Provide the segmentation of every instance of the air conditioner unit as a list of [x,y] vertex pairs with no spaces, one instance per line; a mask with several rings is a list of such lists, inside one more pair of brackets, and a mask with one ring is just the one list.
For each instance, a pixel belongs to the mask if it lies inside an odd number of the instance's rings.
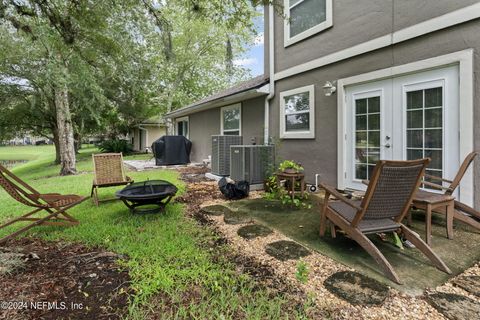
[[228,176],[230,173],[230,145],[240,145],[244,142],[242,136],[226,135],[212,135],[212,149],[211,170],[212,174],[223,176]]
[[230,157],[230,176],[233,180],[238,181],[244,180],[249,182],[251,184],[262,184],[274,166],[274,145],[235,145],[230,147],[231,156]]

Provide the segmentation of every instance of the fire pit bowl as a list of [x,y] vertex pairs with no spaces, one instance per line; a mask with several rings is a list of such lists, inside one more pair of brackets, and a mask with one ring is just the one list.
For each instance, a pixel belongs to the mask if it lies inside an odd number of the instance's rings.
[[[130,210],[134,213],[156,213],[162,211],[176,193],[178,189],[177,187],[169,182],[162,180],[149,180],[147,181],[134,183],[117,192],[116,194],[117,198],[121,199]],[[148,206],[148,208],[138,208],[143,206]]]

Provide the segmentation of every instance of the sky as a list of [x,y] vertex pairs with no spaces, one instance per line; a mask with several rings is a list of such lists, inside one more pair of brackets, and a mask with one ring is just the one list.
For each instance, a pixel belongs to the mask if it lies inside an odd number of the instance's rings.
[[251,70],[252,77],[257,76],[263,74],[264,70],[264,28],[263,7],[262,9],[262,15],[256,18],[254,22],[258,33],[258,36],[255,38],[254,43],[246,48],[247,50],[243,56],[238,58],[239,59],[234,60],[234,64]]

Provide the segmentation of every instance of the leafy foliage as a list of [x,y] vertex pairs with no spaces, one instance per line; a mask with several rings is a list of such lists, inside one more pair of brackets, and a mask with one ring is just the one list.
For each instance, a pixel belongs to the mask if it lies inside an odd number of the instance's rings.
[[119,139],[112,139],[110,140],[106,140],[100,143],[99,148],[102,152],[109,153],[119,153],[128,154],[132,153],[133,149],[132,145],[127,140]]
[[284,161],[280,163],[279,168],[280,171],[283,172],[288,169],[291,169],[295,171],[296,172],[302,172],[304,169],[301,165],[296,162],[292,160],[284,160]]
[[297,280],[304,284],[305,284],[308,282],[309,270],[307,265],[304,261],[300,261],[297,263],[295,276],[297,279]]

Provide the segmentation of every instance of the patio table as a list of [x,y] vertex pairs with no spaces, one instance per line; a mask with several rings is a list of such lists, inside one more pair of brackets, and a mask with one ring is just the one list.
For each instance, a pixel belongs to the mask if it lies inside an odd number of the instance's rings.
[[[446,226],[447,235],[448,239],[453,239],[453,227],[454,207],[454,203],[455,197],[450,195],[434,193],[423,190],[418,190],[415,195],[412,201],[412,206],[419,209],[423,209],[425,212],[425,240],[430,247],[431,243],[431,226],[432,210],[439,208],[445,208],[446,216],[447,221]],[[410,224],[411,215],[410,213],[408,217],[408,221]]]

